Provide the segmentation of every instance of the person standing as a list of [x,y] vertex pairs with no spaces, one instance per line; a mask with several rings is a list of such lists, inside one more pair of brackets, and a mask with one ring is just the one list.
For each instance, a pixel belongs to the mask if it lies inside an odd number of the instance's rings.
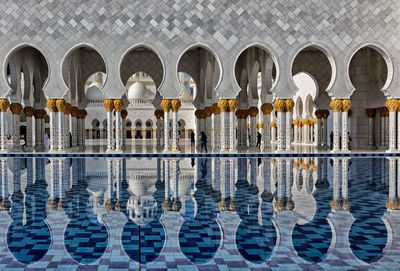
[[331,131],[330,136],[330,147],[331,151],[333,148],[333,140],[334,134],[333,136],[333,131]]
[[257,132],[257,144],[256,146],[259,150],[261,146],[261,140],[262,136],[260,132]]
[[201,144],[200,151],[201,152],[203,152],[203,147],[206,153],[208,152],[207,149],[207,137],[205,133],[203,132],[205,131],[202,131],[200,137]]
[[191,146],[194,146],[195,142],[195,135],[192,129],[191,133],[190,138],[191,136]]

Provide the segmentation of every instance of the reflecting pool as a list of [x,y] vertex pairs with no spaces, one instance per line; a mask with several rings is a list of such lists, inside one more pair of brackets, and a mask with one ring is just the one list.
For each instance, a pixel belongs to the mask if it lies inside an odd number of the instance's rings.
[[213,270],[248,269],[313,270],[338,268],[351,269],[400,270],[400,158],[361,158],[353,159],[345,157],[325,158],[306,157],[288,158],[116,158],[0,158],[1,183],[0,226],[0,269],[21,268],[67,268],[73,270],[87,267],[97,269],[202,269]]

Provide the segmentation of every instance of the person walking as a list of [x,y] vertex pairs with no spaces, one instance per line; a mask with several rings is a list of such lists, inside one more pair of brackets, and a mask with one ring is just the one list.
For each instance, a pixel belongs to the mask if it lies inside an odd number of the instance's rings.
[[200,137],[201,144],[200,151],[201,152],[203,152],[203,147],[206,153],[208,152],[207,149],[207,137],[205,133],[203,132],[205,131],[202,131]]
[[257,144],[256,146],[259,150],[261,146],[261,140],[262,136],[260,132],[257,132]]
[[334,136],[333,131],[331,131],[330,136],[330,148],[332,151],[333,147],[333,138]]

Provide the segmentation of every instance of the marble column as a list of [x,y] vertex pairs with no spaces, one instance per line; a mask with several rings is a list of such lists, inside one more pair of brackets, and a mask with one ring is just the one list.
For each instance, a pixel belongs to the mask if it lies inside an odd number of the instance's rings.
[[70,134],[70,116],[72,111],[72,107],[71,104],[67,103],[66,104],[64,108],[64,127],[65,145],[65,149],[70,149],[71,145],[71,138],[72,134]]
[[126,125],[126,118],[128,114],[128,111],[124,109],[124,110],[121,111],[122,125],[122,149],[125,149],[126,147],[126,140],[127,136]]
[[64,129],[65,125],[64,120],[64,112],[66,104],[65,100],[61,99],[57,99],[59,100],[56,100],[57,112],[58,129],[57,133],[58,141],[58,151],[61,152],[65,151],[65,133]]
[[342,102],[341,100],[333,99],[330,103],[330,107],[331,107],[334,113],[333,114],[333,147],[332,151],[336,152],[340,150],[339,141],[339,133],[340,135],[339,126],[340,112],[342,108]]
[[49,143],[50,147],[49,150],[52,151],[56,151],[57,149],[57,131],[57,124],[56,115],[57,111],[56,100],[54,99],[48,99],[46,104],[50,112],[50,138]]
[[[248,114],[250,118],[250,123],[249,136],[250,140],[249,141],[249,145],[250,149],[254,150],[256,149],[257,141],[257,119],[258,111],[259,111],[257,107],[250,107],[248,110]],[[245,128],[247,129],[247,124]]]
[[114,103],[112,99],[106,99],[104,102],[104,106],[106,110],[107,114],[107,151],[113,151],[113,131],[112,133],[113,125],[113,115]]
[[28,106],[24,108],[24,112],[26,117],[26,130],[25,147],[25,151],[31,152],[32,150],[33,152],[33,137],[32,133],[33,129],[32,118],[34,114],[34,110],[35,111],[33,107]]
[[213,112],[211,107],[206,107],[204,110],[204,131],[207,137],[207,147],[208,149],[211,145],[211,117]]
[[229,117],[230,121],[229,126],[229,146],[230,144],[229,151],[231,151],[231,152],[236,150],[235,139],[235,127],[236,121],[235,116],[235,112],[238,106],[238,103],[236,99],[230,99],[229,102]]
[[380,145],[380,149],[384,149],[385,147],[385,109],[382,107],[378,109],[380,117]]
[[374,120],[376,113],[376,109],[372,108],[374,109],[368,109],[366,110],[368,118],[368,147],[371,151],[372,150],[376,149],[375,145],[374,130]]
[[17,103],[12,103],[10,107],[12,114],[12,136],[13,140],[12,149],[14,151],[21,151],[20,140],[20,114],[22,111],[22,105]]
[[396,99],[388,99],[386,102],[386,107],[388,108],[389,114],[389,146],[388,151],[391,152],[396,150],[396,114],[398,107],[398,103]]
[[157,109],[154,113],[156,117],[156,149],[158,149],[158,151],[161,147],[161,142],[162,130],[161,132],[162,127],[161,122],[161,118],[163,117],[164,113],[162,110]]
[[397,102],[398,103],[397,110],[397,131],[396,129],[397,135],[397,150],[400,150],[400,99],[398,99]]
[[316,110],[315,114],[316,116],[317,121],[316,122],[314,132],[315,132],[314,136],[315,136],[316,145],[316,149],[318,150],[322,150],[322,144],[321,130],[321,126],[322,110]]
[[271,143],[276,143],[277,139],[277,126],[276,122],[272,122],[270,123],[271,133]]
[[10,102],[6,99],[0,99],[0,152],[7,152],[7,111],[10,105]]
[[77,142],[77,118],[79,113],[79,109],[76,107],[72,107],[71,112],[71,120],[70,124],[71,138],[71,146],[73,151],[77,150],[78,143]]
[[247,149],[247,122],[248,110],[244,110],[240,109],[235,112],[235,114],[237,121],[237,147],[240,151],[241,150]]
[[213,121],[214,129],[214,150],[220,150],[221,146],[220,137],[220,121],[221,123],[220,117],[221,111],[217,104],[213,104],[212,108],[213,110],[214,117]]
[[285,135],[286,133],[286,140],[285,138],[286,144],[286,151],[291,151],[292,149],[292,113],[294,106],[294,101],[291,99],[287,99],[286,101],[285,99],[286,123],[286,130]]
[[77,135],[77,150],[82,150],[82,139],[83,135],[82,130],[83,129],[82,124],[83,114],[82,109],[79,109],[78,111],[76,123]]
[[195,118],[196,116],[195,123],[195,148],[198,149],[200,148],[200,143],[201,145],[200,139],[200,135],[202,130],[202,126],[204,115],[203,110],[198,109],[198,110],[195,111]]
[[171,99],[172,117],[172,126],[173,124],[172,131],[172,150],[173,152],[177,152],[179,151],[179,147],[178,128],[178,112],[181,106],[181,101],[178,99],[173,99],[172,101]]
[[329,149],[328,142],[328,129],[327,125],[329,113],[329,110],[323,110],[322,113],[323,122],[322,133],[322,149],[327,150]]
[[220,116],[221,120],[220,132],[221,146],[221,151],[228,151],[229,149],[229,100],[225,99],[220,99],[218,102],[218,106],[221,112]]
[[342,109],[342,135],[341,150],[344,151],[349,151],[348,132],[347,123],[348,125],[348,112],[351,107],[351,103],[350,99],[346,99],[342,100],[342,106],[341,111]]
[[389,145],[389,111],[385,106],[384,108],[385,114],[384,118],[385,126],[385,149],[388,149]]
[[169,124],[170,116],[171,104],[171,100],[165,99],[164,98],[161,102],[161,106],[164,112],[164,152],[166,152],[170,151],[170,131],[169,133],[170,127],[170,122]]
[[116,99],[114,100],[115,116],[115,151],[120,152],[122,151],[122,130],[121,111],[122,111],[124,107],[124,103],[122,99]]
[[277,152],[281,152],[284,151],[285,145],[285,100],[279,99],[274,101],[274,105],[277,111]]
[[45,149],[44,142],[44,134],[42,134],[43,129],[42,128],[42,121],[45,116],[46,116],[46,112],[43,110],[39,109],[35,109],[34,113],[35,121],[35,151],[39,152],[44,150]]
[[271,147],[270,142],[271,144],[271,128],[270,124],[271,118],[271,113],[273,110],[273,105],[268,103],[266,103],[261,106],[261,110],[263,114],[263,149],[265,150],[270,148]]
[[303,119],[302,122],[302,141],[305,145],[306,144],[309,142],[309,128],[308,123],[309,125],[309,120],[307,119]]

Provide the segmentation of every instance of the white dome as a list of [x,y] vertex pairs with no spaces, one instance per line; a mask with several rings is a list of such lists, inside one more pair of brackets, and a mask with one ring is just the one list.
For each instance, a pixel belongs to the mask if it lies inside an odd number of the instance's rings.
[[100,83],[96,82],[95,82],[88,88],[86,94],[86,98],[90,101],[95,101],[104,100],[104,98],[103,94],[100,89],[101,85]]
[[128,90],[127,95],[128,100],[133,99],[148,99],[152,97],[153,95],[153,94],[143,83],[139,82],[136,82],[130,86]]

